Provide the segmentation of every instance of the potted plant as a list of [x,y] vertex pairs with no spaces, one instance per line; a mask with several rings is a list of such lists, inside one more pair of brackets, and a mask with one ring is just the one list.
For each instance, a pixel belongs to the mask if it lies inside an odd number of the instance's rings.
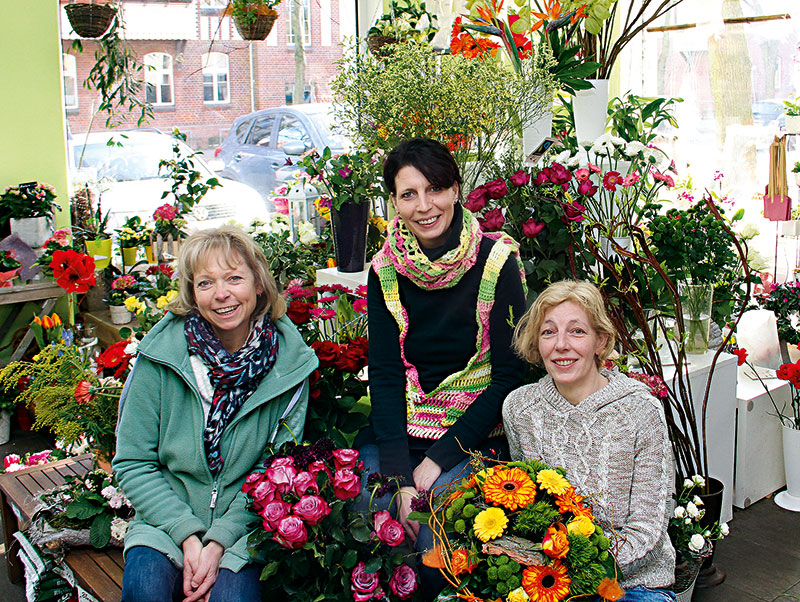
[[16,252],[13,250],[8,250],[6,251],[0,250],[0,288],[5,287],[11,287],[13,278],[19,273],[22,265],[16,258]]
[[133,266],[136,262],[136,257],[139,247],[144,243],[143,236],[144,229],[141,223],[141,217],[135,216],[130,218],[119,228],[114,231],[117,235],[122,257],[122,262],[124,266]]
[[784,111],[785,115],[785,128],[788,134],[800,134],[800,95],[791,100],[785,100],[784,103],[785,107]]
[[0,196],[0,218],[4,222],[10,219],[10,228],[12,233],[16,233],[24,242],[33,248],[41,247],[52,232],[52,219],[55,212],[61,210],[60,206],[55,202],[56,196],[55,190],[52,186],[36,182],[31,182],[7,187]]
[[110,236],[106,231],[110,212],[103,214],[100,199],[97,199],[97,206],[93,211],[91,199],[92,195],[91,189],[87,186],[76,191],[71,203],[73,223],[73,235],[76,243],[83,244],[88,254],[94,258],[97,269],[104,269],[110,264],[112,253],[112,241]]
[[117,13],[116,3],[109,0],[90,0],[73,2],[64,6],[70,24],[77,35],[86,38],[97,38],[103,35],[108,29]]
[[381,49],[386,45],[410,39],[420,42],[431,42],[438,31],[438,21],[437,16],[428,12],[424,1],[417,6],[410,0],[392,0],[388,12],[383,14],[367,32],[367,45],[371,52],[379,56],[385,56]]
[[128,273],[120,276],[113,280],[111,286],[107,300],[111,316],[111,322],[114,324],[128,324],[132,319],[132,315],[128,305],[127,300],[132,297],[136,297],[141,291],[141,283],[133,273]]
[[238,32],[244,40],[262,40],[266,39],[279,15],[274,8],[281,0],[230,0],[222,16],[231,16]]
[[[800,187],[800,161],[796,161],[792,169],[792,172],[794,175],[796,186]],[[795,219],[794,216],[793,219]]]
[[756,297],[759,304],[765,309],[772,311],[776,318],[778,333],[781,346],[789,347],[794,347],[800,343],[800,293],[800,282],[788,282],[770,286],[769,292],[764,292]]

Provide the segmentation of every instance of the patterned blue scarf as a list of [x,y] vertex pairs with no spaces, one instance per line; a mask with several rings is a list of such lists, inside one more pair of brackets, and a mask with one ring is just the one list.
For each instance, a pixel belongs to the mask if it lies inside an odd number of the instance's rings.
[[199,356],[209,368],[209,379],[214,392],[203,436],[206,456],[211,474],[216,477],[224,462],[220,452],[220,442],[223,431],[236,413],[255,390],[276,361],[278,349],[278,329],[268,315],[255,322],[246,342],[239,350],[232,354],[227,351],[214,333],[210,324],[200,314],[192,313],[186,318],[184,330],[190,354]]

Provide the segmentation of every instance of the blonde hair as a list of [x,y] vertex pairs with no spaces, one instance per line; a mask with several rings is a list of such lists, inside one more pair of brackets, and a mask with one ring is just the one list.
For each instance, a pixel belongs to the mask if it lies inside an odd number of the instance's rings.
[[541,326],[547,313],[550,309],[567,301],[572,301],[581,307],[587,314],[594,330],[600,335],[607,335],[608,339],[604,347],[598,355],[597,362],[599,366],[607,359],[613,350],[616,340],[616,331],[605,309],[605,302],[598,288],[591,282],[564,280],[550,285],[540,294],[516,326],[513,339],[513,347],[519,356],[532,364],[540,363],[542,359],[538,349]]
[[263,291],[258,296],[253,316],[259,316],[269,311],[271,319],[276,320],[286,313],[286,303],[278,291],[275,281],[270,272],[266,258],[262,251],[249,235],[239,228],[232,226],[223,226],[218,228],[198,231],[190,235],[181,245],[178,255],[178,273],[179,285],[178,296],[166,309],[178,315],[186,315],[197,309],[194,293],[194,273],[206,266],[209,256],[214,252],[218,253],[220,261],[231,268],[236,267],[230,262],[237,254],[253,273],[256,287]]

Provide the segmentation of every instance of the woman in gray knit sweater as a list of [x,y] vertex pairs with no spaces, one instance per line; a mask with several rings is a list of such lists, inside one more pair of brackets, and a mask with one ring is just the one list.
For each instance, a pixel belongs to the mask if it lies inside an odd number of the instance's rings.
[[542,363],[549,374],[536,383],[514,390],[505,401],[502,415],[513,459],[541,459],[551,465],[564,467],[573,486],[592,504],[597,519],[613,528],[615,555],[622,571],[621,585],[626,589],[625,602],[657,602],[676,599],[669,589],[673,581],[675,554],[666,530],[672,510],[671,495],[674,489],[674,464],[663,409],[645,385],[622,374],[600,368],[615,346],[615,332],[598,289],[589,282],[561,281],[545,289],[517,326],[514,345],[518,353],[531,363]]

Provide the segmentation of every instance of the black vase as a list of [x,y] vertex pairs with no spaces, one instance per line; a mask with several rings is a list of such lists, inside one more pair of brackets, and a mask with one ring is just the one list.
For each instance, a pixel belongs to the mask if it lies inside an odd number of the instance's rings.
[[369,203],[362,203],[344,202],[338,210],[332,207],[332,224],[336,263],[338,271],[349,273],[364,271],[366,259],[366,243],[369,214]]
[[[705,513],[699,524],[709,529],[715,522],[719,522],[721,515],[724,485],[722,482],[715,478],[708,478],[708,494],[697,494],[703,502],[703,506]],[[697,587],[710,587],[718,585],[724,581],[726,576],[723,571],[713,564],[714,557],[716,550],[716,545],[715,545],[710,556],[706,558],[702,565],[698,578]]]

